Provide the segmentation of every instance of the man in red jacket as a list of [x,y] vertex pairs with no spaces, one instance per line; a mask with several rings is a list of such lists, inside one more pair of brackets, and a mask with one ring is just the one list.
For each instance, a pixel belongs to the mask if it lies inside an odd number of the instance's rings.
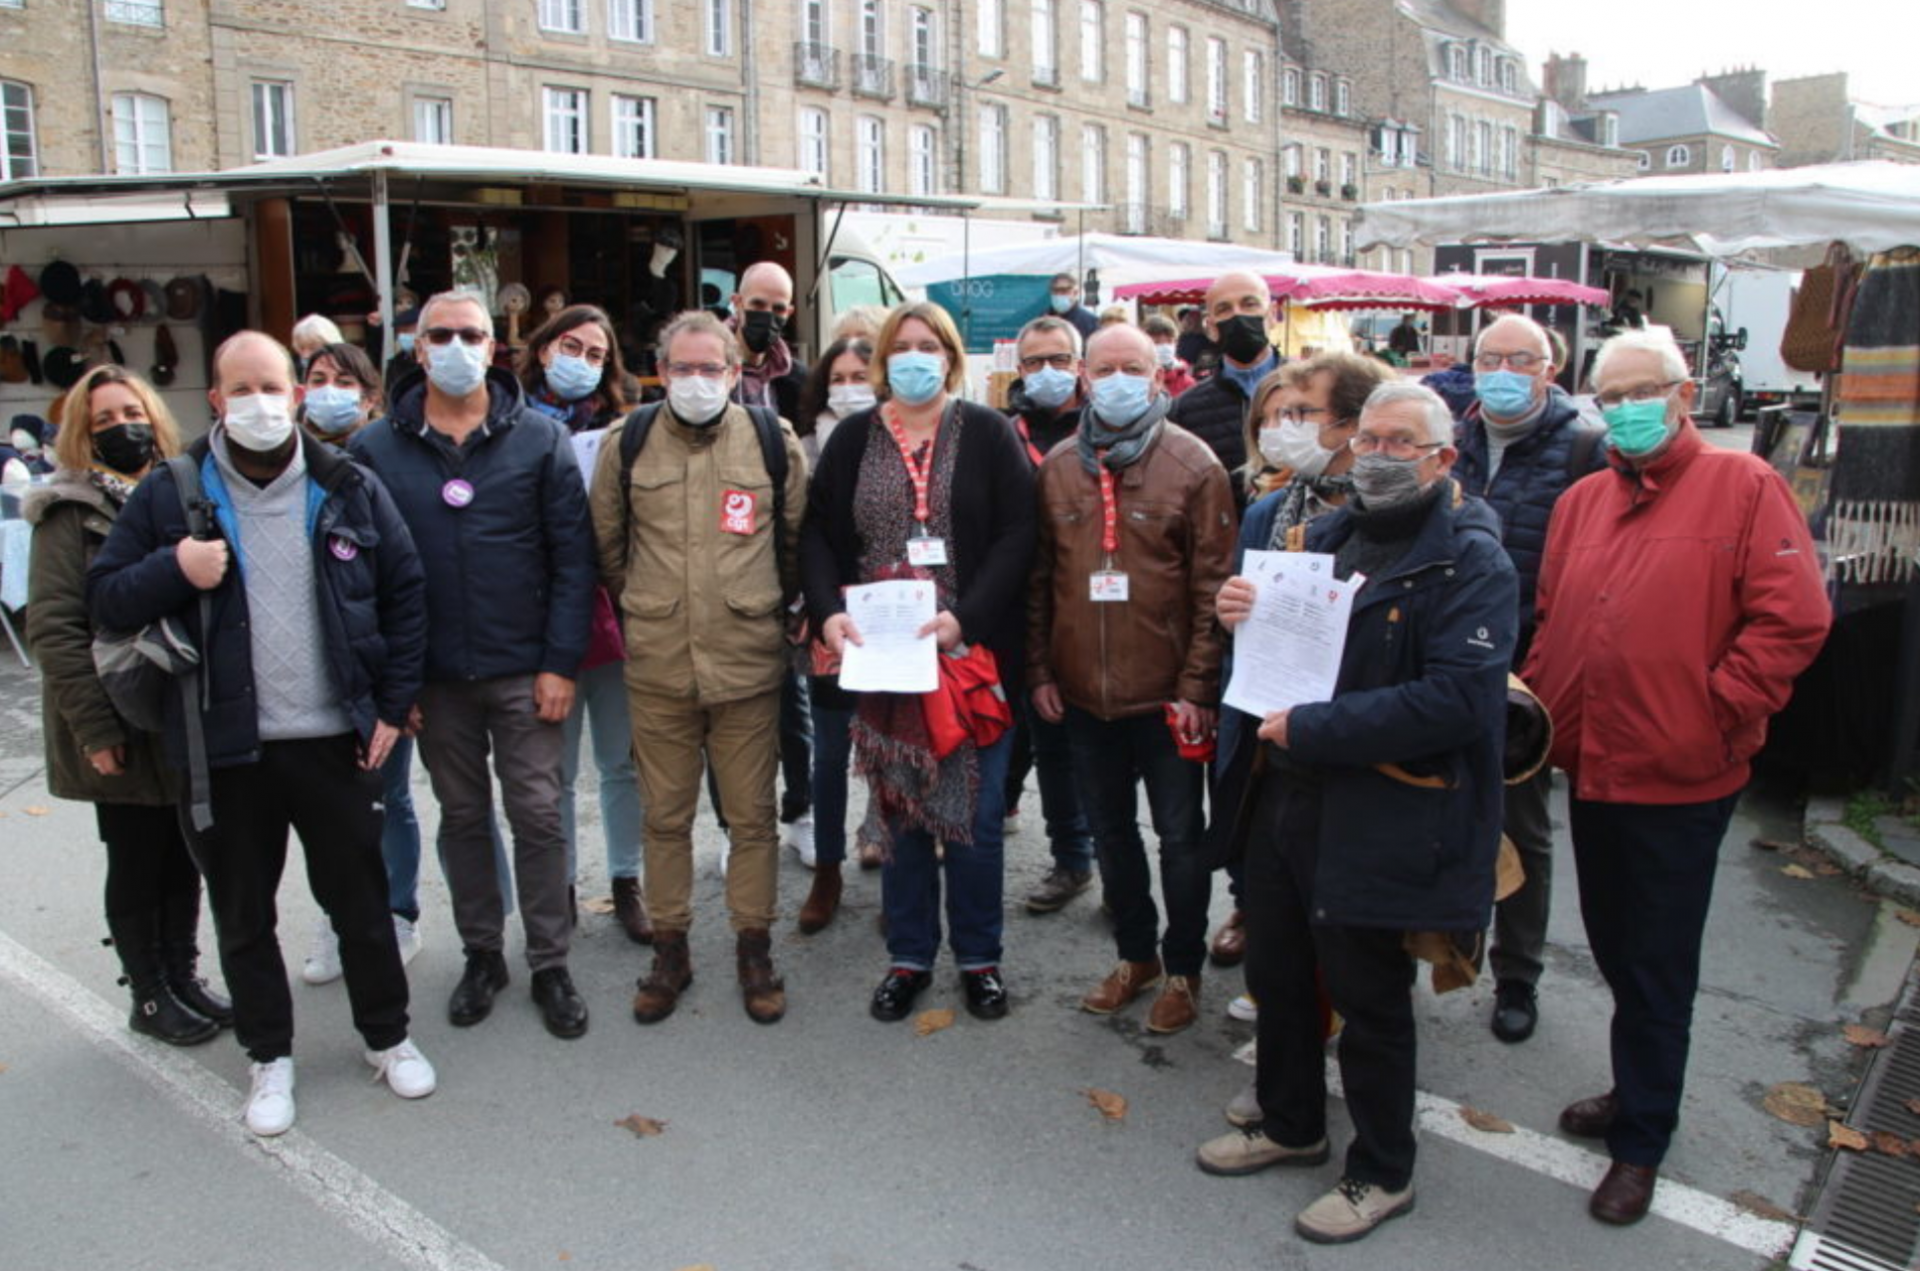
[[1689,420],[1696,390],[1680,351],[1666,333],[1634,330],[1607,342],[1592,372],[1607,429],[1611,471],[1592,474],[1563,494],[1552,517],[1537,593],[1538,631],[1523,673],[1555,721],[1552,760],[1570,776],[1571,828],[1583,916],[1594,955],[1615,999],[1610,1039],[1614,1089],[1565,1108],[1560,1127],[1575,1136],[1605,1138],[1613,1164],[1591,1197],[1590,1212],[1601,1221],[1626,1225],[1644,1216],[1678,1118],[1703,936],[1719,846],[1767,725],[1827,636],[1831,614],[1809,530],[1784,481],[1758,457],[1708,446]]

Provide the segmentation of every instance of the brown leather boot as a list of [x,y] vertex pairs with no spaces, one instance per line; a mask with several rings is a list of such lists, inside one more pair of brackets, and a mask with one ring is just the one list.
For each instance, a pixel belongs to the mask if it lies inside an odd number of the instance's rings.
[[655,934],[638,879],[633,877],[616,877],[611,880],[614,916],[629,938],[636,944],[653,944]]
[[1128,1005],[1148,990],[1158,985],[1163,978],[1161,961],[1155,958],[1146,962],[1119,961],[1101,983],[1083,997],[1081,1004],[1082,1010],[1101,1015],[1111,1014]]
[[738,974],[746,1012],[756,1023],[769,1024],[782,1019],[786,1008],[783,980],[774,975],[770,954],[772,941],[766,927],[740,930],[737,935],[737,956]]
[[681,993],[690,987],[693,979],[686,933],[661,930],[655,933],[653,962],[647,976],[640,981],[633,1002],[633,1015],[637,1022],[649,1024],[664,1020],[673,1013]]
[[797,922],[799,931],[805,934],[814,934],[828,926],[836,914],[842,898],[843,882],[841,863],[819,863],[815,870],[809,894],[799,911]]

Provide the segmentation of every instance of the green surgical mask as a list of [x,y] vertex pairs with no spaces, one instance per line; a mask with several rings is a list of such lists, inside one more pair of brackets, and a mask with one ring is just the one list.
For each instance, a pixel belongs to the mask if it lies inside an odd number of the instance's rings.
[[1625,401],[1603,410],[1609,444],[1626,458],[1639,458],[1652,452],[1668,439],[1669,433],[1667,422],[1669,400],[1664,397],[1645,401]]

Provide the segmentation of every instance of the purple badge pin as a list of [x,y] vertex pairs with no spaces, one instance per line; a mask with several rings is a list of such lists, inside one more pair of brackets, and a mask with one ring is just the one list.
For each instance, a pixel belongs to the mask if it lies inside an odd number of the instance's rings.
[[351,561],[357,557],[359,550],[357,544],[343,537],[335,536],[330,539],[329,547],[332,554],[335,558],[343,562]]
[[463,479],[455,478],[444,483],[442,490],[443,501],[449,506],[458,509],[469,505],[475,497],[474,485]]

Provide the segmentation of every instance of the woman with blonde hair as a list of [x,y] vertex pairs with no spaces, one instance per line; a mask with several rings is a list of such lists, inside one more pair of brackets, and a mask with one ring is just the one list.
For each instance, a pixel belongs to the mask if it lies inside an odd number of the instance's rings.
[[55,447],[57,467],[49,483],[29,494],[24,511],[34,527],[27,634],[42,668],[44,731],[49,789],[57,797],[92,803],[106,853],[105,906],[107,925],[133,1000],[130,1029],[176,1046],[206,1042],[232,1019],[230,1002],[212,993],[197,974],[200,878],[190,858],[176,812],[177,789],[157,736],[137,730],[117,713],[95,671],[91,650],[95,629],[86,604],[86,572],[134,487],[151,467],[179,452],[178,428],[164,404],[146,381],[114,364],[89,370],[67,395]]

